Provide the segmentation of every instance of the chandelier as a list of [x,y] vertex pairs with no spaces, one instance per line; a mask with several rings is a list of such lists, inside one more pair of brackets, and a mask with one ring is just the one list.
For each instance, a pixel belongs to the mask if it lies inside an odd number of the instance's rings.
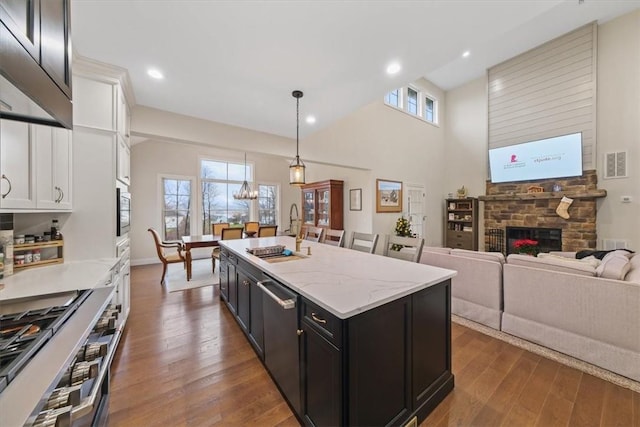
[[292,92],[293,97],[296,98],[296,155],[295,160],[291,163],[290,168],[290,184],[300,186],[305,184],[305,167],[304,163],[300,160],[299,153],[299,99],[303,96],[303,92],[299,90],[296,90]]
[[234,199],[241,200],[250,200],[257,199],[258,195],[257,191],[252,191],[247,181],[246,176],[247,167],[246,162],[246,152],[244,155],[244,181],[238,192],[233,194]]

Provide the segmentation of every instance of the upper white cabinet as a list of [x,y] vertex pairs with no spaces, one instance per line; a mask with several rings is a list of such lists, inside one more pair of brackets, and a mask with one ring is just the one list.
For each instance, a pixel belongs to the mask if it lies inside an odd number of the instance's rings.
[[72,162],[71,131],[65,129],[34,125],[32,135],[36,145],[36,150],[37,192],[37,205],[38,209],[67,210],[72,209],[72,187],[71,170]]
[[130,146],[129,141],[129,110],[127,102],[122,89],[119,85],[116,88],[116,129],[119,134],[124,140],[127,146]]
[[2,119],[0,126],[1,191],[0,208],[5,211],[12,210],[39,210],[47,211],[72,209],[71,159],[72,151],[71,131],[65,129]]
[[105,130],[116,131],[116,111],[117,103],[116,94],[117,90],[114,84],[103,81],[74,76],[74,98],[73,102],[74,126],[81,126]]
[[128,186],[130,183],[130,149],[124,138],[118,135],[117,158],[117,179],[123,183]]
[[10,120],[0,120],[0,189],[1,193],[0,200],[0,209],[32,209],[36,207],[35,185],[34,148],[31,136],[32,126],[26,123]]

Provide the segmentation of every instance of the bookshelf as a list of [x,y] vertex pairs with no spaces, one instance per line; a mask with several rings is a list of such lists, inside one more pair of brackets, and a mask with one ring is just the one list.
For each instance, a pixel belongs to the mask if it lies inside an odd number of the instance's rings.
[[445,199],[445,226],[444,247],[467,249],[472,250],[478,250],[478,200],[475,198],[459,198],[455,199]]

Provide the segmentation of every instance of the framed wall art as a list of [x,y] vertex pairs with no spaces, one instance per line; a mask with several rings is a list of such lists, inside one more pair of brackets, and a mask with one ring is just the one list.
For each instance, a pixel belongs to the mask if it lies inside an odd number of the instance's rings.
[[376,181],[376,213],[393,212],[402,212],[402,182],[378,179]]
[[350,199],[349,207],[350,211],[361,211],[362,209],[362,189],[350,189]]

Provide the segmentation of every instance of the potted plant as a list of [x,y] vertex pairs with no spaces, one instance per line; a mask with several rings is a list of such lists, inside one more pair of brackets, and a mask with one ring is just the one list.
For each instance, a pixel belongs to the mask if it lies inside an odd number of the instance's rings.
[[[413,236],[411,229],[411,225],[408,219],[404,218],[405,217],[401,217],[397,220],[395,228],[395,232],[397,236],[408,237]],[[396,251],[400,251],[404,245],[393,244],[390,249]]]
[[529,239],[519,239],[514,242],[514,248],[516,252],[520,254],[524,254],[532,256],[536,256],[539,251],[538,245],[538,241],[533,240]]

